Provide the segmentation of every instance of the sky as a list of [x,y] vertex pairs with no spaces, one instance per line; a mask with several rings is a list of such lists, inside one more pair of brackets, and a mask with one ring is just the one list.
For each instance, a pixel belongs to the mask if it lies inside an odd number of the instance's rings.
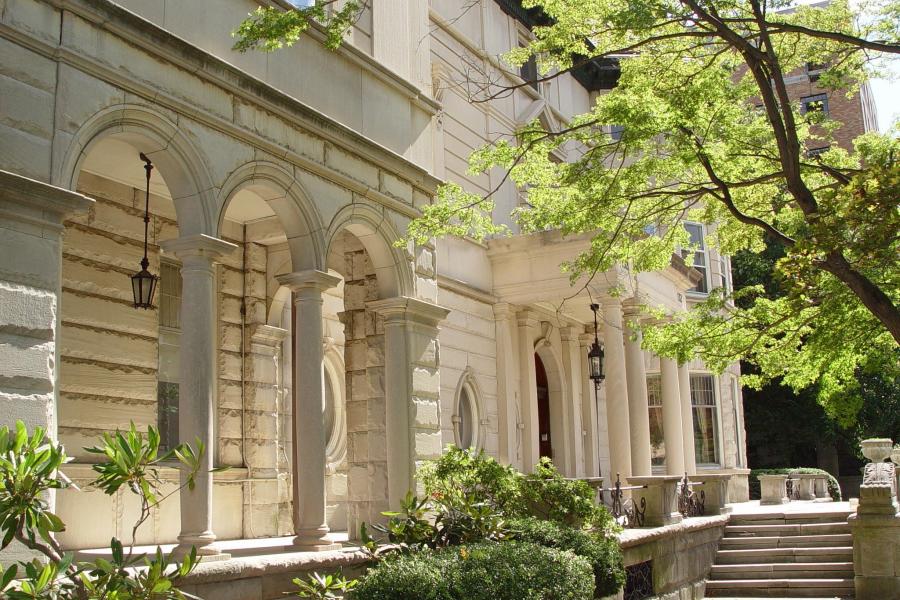
[[876,106],[879,130],[885,133],[894,121],[900,120],[900,59],[895,58],[891,61],[893,79],[874,79],[870,82]]

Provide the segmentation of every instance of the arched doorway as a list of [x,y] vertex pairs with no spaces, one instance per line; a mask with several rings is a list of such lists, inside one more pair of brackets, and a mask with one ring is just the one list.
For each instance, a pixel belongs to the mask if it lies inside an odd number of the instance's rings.
[[534,358],[535,362],[536,376],[538,419],[539,430],[538,434],[539,444],[539,456],[553,459],[553,447],[551,417],[550,387],[547,372],[543,362],[536,352]]

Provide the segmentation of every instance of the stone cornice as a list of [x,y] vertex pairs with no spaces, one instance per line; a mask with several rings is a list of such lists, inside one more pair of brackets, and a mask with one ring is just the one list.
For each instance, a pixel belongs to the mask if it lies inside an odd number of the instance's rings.
[[409,297],[401,296],[366,303],[366,307],[383,316],[387,320],[408,320],[436,327],[450,312],[448,309],[432,303]]
[[63,221],[68,215],[87,211],[95,201],[83,195],[7,171],[0,170],[0,213],[4,218],[21,221],[45,227],[51,227],[61,230]]

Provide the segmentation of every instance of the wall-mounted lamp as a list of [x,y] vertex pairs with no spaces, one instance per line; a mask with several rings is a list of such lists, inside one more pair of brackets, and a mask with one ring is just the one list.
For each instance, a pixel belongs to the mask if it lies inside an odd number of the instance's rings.
[[594,382],[596,392],[605,377],[603,370],[604,353],[602,348],[599,343],[598,334],[598,320],[597,315],[599,308],[598,304],[593,303],[589,306],[593,312],[594,318],[594,341],[588,353],[589,366],[590,370],[589,378]]
[[144,168],[146,172],[146,192],[144,226],[144,251],[140,271],[131,276],[133,292],[134,307],[148,309],[152,307],[153,297],[158,280],[158,276],[148,272],[149,262],[147,255],[149,219],[149,209],[150,179],[153,166],[146,154],[140,153],[141,160],[145,162]]

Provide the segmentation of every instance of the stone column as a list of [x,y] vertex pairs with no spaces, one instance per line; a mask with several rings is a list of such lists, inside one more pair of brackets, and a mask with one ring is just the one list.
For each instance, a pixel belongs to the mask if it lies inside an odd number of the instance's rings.
[[216,319],[216,279],[215,264],[223,255],[234,250],[235,245],[207,235],[196,234],[162,242],[162,247],[168,253],[174,253],[182,262],[182,285],[179,408],[178,414],[180,442],[194,445],[197,439],[206,447],[194,488],[183,487],[180,493],[181,527],[177,552],[187,552],[196,546],[198,555],[207,556],[221,554],[213,545],[216,538],[212,528],[212,509],[214,453],[214,425],[217,366]]
[[581,328],[563,327],[560,331],[562,344],[561,356],[565,378],[565,388],[566,393],[563,398],[563,432],[564,438],[563,449],[567,470],[566,475],[570,477],[585,477],[584,460],[584,425],[582,421],[582,401],[583,379],[587,379],[582,370],[582,357],[580,352],[579,339]]
[[[631,460],[632,476],[648,476],[652,474],[648,397],[644,359],[641,347],[642,337],[638,330],[626,324],[624,340],[627,378],[627,390],[629,413],[629,429],[631,437]],[[638,318],[637,306],[630,302],[626,307],[625,317],[626,321]]]
[[521,397],[521,419],[524,426],[522,433],[522,463],[523,471],[530,472],[538,462],[540,458],[538,408],[536,380],[536,373],[534,343],[537,336],[538,321],[534,313],[528,310],[520,310],[517,316],[518,334],[519,385]]
[[585,473],[588,477],[600,477],[599,439],[598,404],[598,394],[593,381],[589,377],[590,371],[587,355],[594,340],[593,333],[582,333],[579,337],[580,344],[579,349],[580,353],[579,360],[581,367],[581,398],[582,426],[584,430],[583,446]]
[[666,454],[666,470],[669,475],[682,475],[685,471],[682,414],[682,407],[677,363],[673,359],[660,357],[663,424],[663,430]]
[[606,300],[602,303],[603,324],[604,330],[603,336],[605,347],[604,382],[606,401],[611,472],[606,477],[612,484],[619,473],[623,481],[632,475],[631,454],[631,440],[629,426],[629,408],[626,378],[626,366],[622,310],[620,301],[614,298]]
[[693,413],[691,401],[689,372],[687,364],[682,364],[678,366],[678,376],[681,404],[682,429],[683,431],[682,437],[685,471],[690,475],[696,474],[695,441],[693,426]]
[[293,290],[295,308],[294,338],[292,345],[295,367],[293,382],[293,436],[292,475],[294,538],[292,547],[313,551],[339,548],[328,538],[329,531],[326,521],[326,495],[325,482],[326,456],[325,407],[323,375],[323,323],[322,318],[323,292],[339,283],[340,278],[321,271],[309,270],[277,276],[278,282]]
[[439,415],[440,367],[438,325],[449,314],[449,310],[428,302],[408,297],[398,297],[368,303],[366,307],[383,316],[385,336],[384,354],[385,374],[385,422],[388,502],[392,510],[397,507],[408,491],[415,491],[415,471],[419,462],[439,457],[442,446]]
[[502,461],[522,470],[518,445],[519,432],[518,427],[518,376],[516,356],[516,349],[514,345],[515,313],[511,306],[506,303],[494,304],[495,325],[497,344],[498,428],[499,456]]
[[[57,345],[58,341],[62,272],[63,220],[71,214],[86,212],[94,201],[84,196],[5,171],[0,171],[0,416],[0,424],[14,428],[17,420],[23,421],[30,432],[37,426],[44,428],[52,438],[56,438],[59,365]],[[30,561],[35,556],[14,542],[0,553],[0,562]]]

